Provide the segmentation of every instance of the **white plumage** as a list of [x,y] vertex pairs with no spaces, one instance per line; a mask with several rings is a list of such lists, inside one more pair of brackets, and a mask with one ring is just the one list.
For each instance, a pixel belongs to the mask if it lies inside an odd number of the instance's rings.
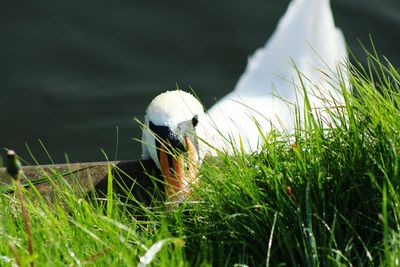
[[[142,137],[142,158],[145,159],[152,158],[158,166],[159,164],[156,148],[155,135],[150,131],[149,126],[149,121],[158,126],[165,126],[169,128],[171,132],[177,133],[179,130],[179,123],[190,120],[197,114],[199,121],[204,121],[205,116],[203,107],[200,102],[189,93],[179,90],[168,91],[161,94],[154,98],[146,110],[145,122]],[[185,133],[189,135],[194,133]],[[184,139],[182,135],[180,139]]]
[[[185,181],[180,155],[176,158],[175,162],[159,149],[172,144],[182,144],[188,148],[187,153],[193,163],[187,167],[192,177],[196,175],[196,166],[206,153],[214,153],[205,142],[220,150],[231,152],[231,148],[243,144],[246,152],[258,151],[261,143],[260,130],[264,135],[273,128],[293,132],[295,120],[293,113],[293,104],[303,107],[303,99],[299,94],[299,88],[295,87],[300,84],[298,73],[302,75],[312,108],[329,107],[343,102],[342,97],[330,84],[337,82],[337,64],[346,60],[347,56],[344,38],[340,30],[335,27],[331,10],[329,0],[293,0],[284,15],[280,20],[276,30],[264,46],[256,51],[250,58],[245,71],[239,80],[234,90],[219,101],[205,114],[200,103],[190,94],[180,91],[166,92],[156,97],[151,103],[146,112],[145,125],[143,132],[143,159],[152,158],[162,170],[164,175],[172,184],[167,191],[173,195],[183,191],[181,184]],[[150,130],[151,126],[164,135],[168,140],[162,144],[154,138],[154,133]],[[176,181],[171,172],[172,166],[179,175]],[[193,133],[185,129],[191,129],[203,142],[193,137]]]
[[[277,28],[264,47],[260,48],[250,57],[245,71],[238,81],[234,90],[219,101],[208,112],[208,121],[204,121],[202,130],[207,140],[214,140],[214,144],[217,148],[224,149],[226,137],[238,145],[240,137],[244,143],[246,151],[250,152],[258,149],[260,144],[259,133],[255,121],[260,125],[264,133],[270,131],[272,125],[278,129],[292,132],[294,128],[293,108],[287,103],[298,104],[301,109],[303,105],[302,97],[297,97],[299,90],[294,85],[300,83],[296,69],[301,73],[309,94],[311,106],[315,108],[328,106],[332,95],[336,104],[343,102],[341,94],[328,84],[328,82],[335,82],[336,69],[339,62],[344,62],[347,58],[346,46],[342,32],[335,27],[331,10],[329,0],[293,0],[289,6],[284,16],[280,19]],[[323,72],[327,73],[331,78],[324,76]],[[222,132],[225,137],[220,137]]]

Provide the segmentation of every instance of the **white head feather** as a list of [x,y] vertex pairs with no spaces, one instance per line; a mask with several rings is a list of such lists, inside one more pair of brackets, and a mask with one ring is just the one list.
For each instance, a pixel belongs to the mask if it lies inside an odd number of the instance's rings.
[[177,133],[179,123],[190,120],[196,115],[198,116],[198,120],[200,121],[205,117],[203,107],[199,101],[191,94],[180,90],[173,91],[167,91],[154,98],[146,110],[145,123],[142,136],[142,158],[147,159],[152,158],[155,163],[159,166],[159,165],[154,134],[149,129],[149,121],[158,126],[167,126],[172,132]]

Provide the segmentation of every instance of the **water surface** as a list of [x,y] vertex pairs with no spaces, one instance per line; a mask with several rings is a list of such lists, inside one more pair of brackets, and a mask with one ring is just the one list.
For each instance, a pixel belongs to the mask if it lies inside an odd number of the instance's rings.
[[[46,164],[49,160],[39,144],[38,139],[42,140],[55,162],[65,162],[65,152],[71,162],[104,160],[103,149],[110,159],[114,159],[116,147],[116,126],[119,130],[118,159],[136,159],[140,157],[140,144],[132,139],[140,137],[140,130],[133,118],[143,119],[145,108],[153,97],[163,91],[179,87],[183,89],[193,88],[206,107],[231,90],[245,67],[247,58],[255,49],[263,45],[274,29],[279,18],[284,12],[289,1],[234,0],[206,1],[101,1],[97,0],[27,1],[1,1],[0,6],[0,93],[0,148],[15,148],[24,159],[33,162],[25,148],[26,142],[40,162]],[[332,4],[336,23],[343,30],[349,46],[359,57],[363,54],[357,40],[367,44],[371,33],[380,53],[390,59],[395,66],[400,66],[400,0],[377,1],[373,0],[333,0]]]

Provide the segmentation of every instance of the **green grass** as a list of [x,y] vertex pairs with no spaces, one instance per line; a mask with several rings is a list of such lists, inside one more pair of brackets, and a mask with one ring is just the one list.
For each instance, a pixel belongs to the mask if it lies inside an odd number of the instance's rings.
[[245,155],[239,151],[233,157],[221,154],[219,158],[206,160],[201,169],[201,182],[195,190],[191,200],[172,211],[166,211],[163,205],[145,211],[146,220],[140,220],[111,194],[107,195],[107,203],[87,200],[61,178],[53,182],[57,192],[50,204],[33,190],[24,191],[32,229],[34,256],[30,258],[27,249],[27,239],[18,199],[12,194],[0,194],[0,266],[14,266],[18,257],[23,267],[33,259],[36,266],[136,266],[140,261],[155,266],[202,266],[206,265],[231,266],[238,264],[253,266],[330,266],[367,265],[398,266],[400,259],[400,177],[399,165],[400,147],[400,74],[390,63],[380,61],[376,55],[369,55],[369,68],[347,66],[352,93],[345,92],[346,105],[330,113],[331,128],[323,128],[322,118],[306,112],[306,118],[293,136],[289,137],[276,132],[266,134],[264,148],[259,154]]

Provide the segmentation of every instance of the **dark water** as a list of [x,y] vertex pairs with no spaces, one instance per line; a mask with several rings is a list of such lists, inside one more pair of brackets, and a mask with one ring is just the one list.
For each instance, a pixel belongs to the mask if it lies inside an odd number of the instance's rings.
[[[131,138],[140,138],[140,130],[133,117],[143,118],[145,108],[153,97],[164,90],[173,89],[178,85],[181,89],[193,88],[207,107],[231,90],[245,67],[247,56],[264,43],[273,31],[279,18],[284,12],[289,1],[234,0],[206,1],[128,1],[72,0],[15,1],[2,0],[0,4],[0,147],[16,149],[26,160],[33,162],[25,148],[26,142],[41,163],[49,162],[37,139],[41,139],[56,162],[65,162],[65,152],[71,162],[104,160],[103,149],[110,159],[114,159],[116,144],[116,126],[119,130],[118,159],[137,159],[140,154],[140,144]],[[349,46],[360,58],[363,52],[358,43],[358,39],[367,44],[371,34],[380,53],[386,56],[396,66],[400,66],[400,0],[333,0],[332,4],[336,23],[343,30]]]

